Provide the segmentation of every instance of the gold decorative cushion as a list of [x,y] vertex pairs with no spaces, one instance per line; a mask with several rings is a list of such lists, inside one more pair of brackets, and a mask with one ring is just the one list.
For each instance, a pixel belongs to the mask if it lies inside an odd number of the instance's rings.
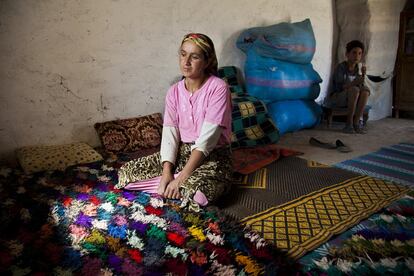
[[134,118],[109,121],[95,124],[94,127],[96,130],[103,146],[107,152],[116,153],[125,153],[138,151],[144,149],[153,148],[159,146],[161,142],[162,130],[162,116],[160,112],[148,115]]
[[29,146],[20,148],[16,150],[17,159],[26,174],[48,170],[64,170],[68,167],[73,165],[93,162],[98,161],[103,159],[102,156],[86,143],[73,143],[71,144],[47,146],[43,145],[39,146]]

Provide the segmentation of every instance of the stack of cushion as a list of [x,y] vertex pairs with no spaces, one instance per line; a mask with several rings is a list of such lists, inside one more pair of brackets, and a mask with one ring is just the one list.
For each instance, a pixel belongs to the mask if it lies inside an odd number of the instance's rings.
[[245,147],[251,147],[268,144],[275,144],[279,139],[279,132],[271,117],[268,115],[268,111],[265,104],[260,100],[255,97],[247,95],[243,87],[239,81],[237,68],[233,66],[220,67],[218,71],[219,76],[226,81],[229,85],[230,90],[232,94],[232,148],[235,149]]

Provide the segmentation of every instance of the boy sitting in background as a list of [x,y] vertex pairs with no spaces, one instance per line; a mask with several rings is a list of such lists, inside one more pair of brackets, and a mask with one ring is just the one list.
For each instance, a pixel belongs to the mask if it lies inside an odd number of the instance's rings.
[[359,133],[364,135],[365,131],[359,123],[370,94],[369,88],[365,86],[364,81],[366,71],[366,67],[361,62],[364,52],[364,45],[361,41],[353,40],[346,44],[346,60],[336,66],[333,76],[333,90],[328,99],[328,103],[331,108],[340,107],[347,107],[348,111],[347,116],[346,125],[343,131],[346,133]]

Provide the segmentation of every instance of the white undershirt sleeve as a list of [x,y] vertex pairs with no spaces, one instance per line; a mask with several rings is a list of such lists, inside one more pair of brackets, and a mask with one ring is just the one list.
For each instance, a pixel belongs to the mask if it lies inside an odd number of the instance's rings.
[[161,164],[166,161],[171,162],[169,163],[175,164],[176,159],[180,140],[180,135],[178,129],[178,128],[170,126],[163,126],[162,137],[160,152],[161,158]]
[[211,151],[215,148],[221,135],[222,131],[222,127],[216,124],[213,124],[208,122],[204,122],[201,129],[200,135],[193,146],[192,145],[191,150],[195,149],[201,151],[206,156],[208,156]]

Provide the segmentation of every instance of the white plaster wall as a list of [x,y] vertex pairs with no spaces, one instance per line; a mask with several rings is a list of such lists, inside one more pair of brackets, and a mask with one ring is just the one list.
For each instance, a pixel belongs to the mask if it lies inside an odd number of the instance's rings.
[[[323,79],[328,80],[330,75],[333,20],[331,0],[304,1],[300,0],[243,0],[239,1],[221,0],[206,1],[190,0],[28,0],[1,0],[0,5],[0,156],[2,160],[11,159],[16,148],[21,146],[43,144],[58,144],[81,141],[97,146],[99,142],[93,127],[93,123],[120,118],[133,117],[163,111],[163,102],[167,89],[179,76],[177,52],[182,36],[189,32],[202,32],[208,34],[215,43],[220,65],[235,65],[242,69],[245,55],[235,47],[236,38],[243,29],[283,22],[297,22],[310,17],[317,42],[316,54],[312,63]],[[327,82],[323,82],[321,91],[325,93]]]

